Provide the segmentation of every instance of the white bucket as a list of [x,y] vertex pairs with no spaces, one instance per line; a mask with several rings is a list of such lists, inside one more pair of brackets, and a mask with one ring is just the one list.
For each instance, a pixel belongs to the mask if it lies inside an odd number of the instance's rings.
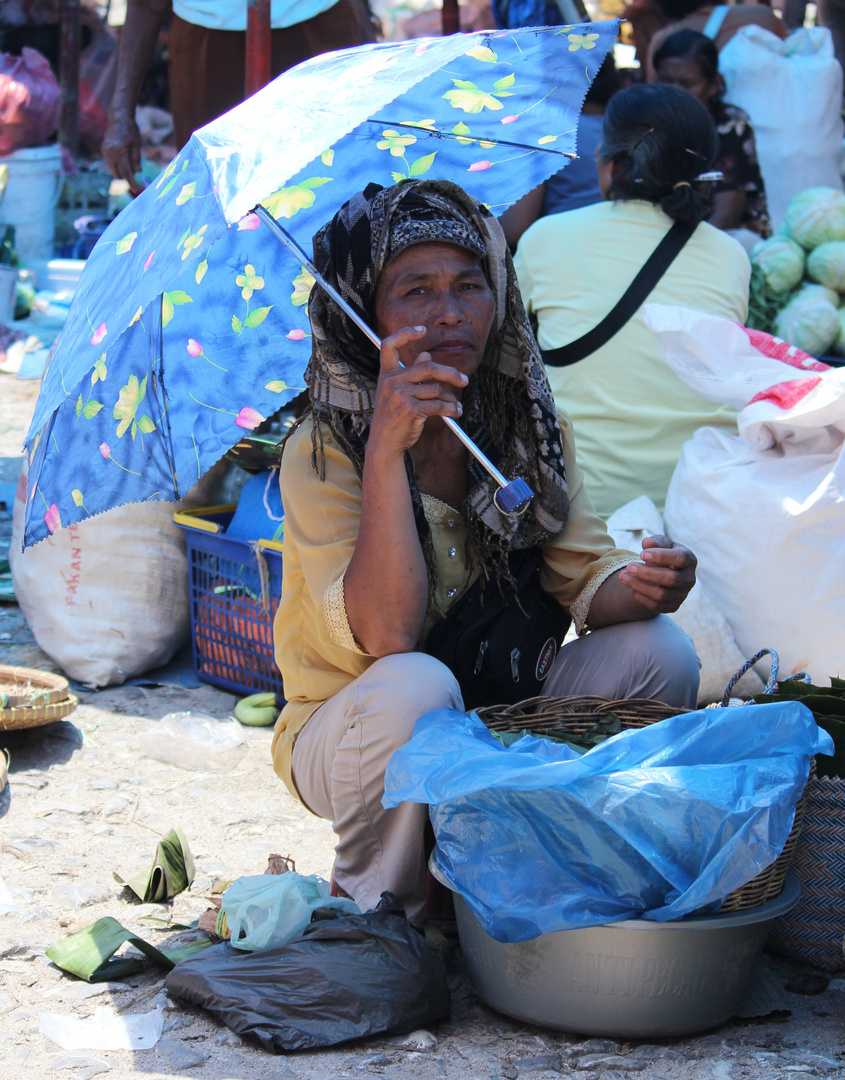
[[34,260],[50,260],[53,255],[55,231],[55,209],[62,189],[63,177],[60,145],[25,148],[0,159],[0,225],[14,225],[16,231],[15,248],[22,262],[26,264]]

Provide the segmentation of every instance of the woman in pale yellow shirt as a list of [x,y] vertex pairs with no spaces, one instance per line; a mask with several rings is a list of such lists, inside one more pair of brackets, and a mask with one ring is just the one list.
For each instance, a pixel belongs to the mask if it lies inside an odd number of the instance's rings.
[[[424,831],[428,808],[412,804],[383,809],[384,771],[392,753],[410,737],[416,719],[436,707],[464,708],[461,688],[448,666],[424,652],[430,628],[481,578],[492,596],[509,580],[510,553],[532,548],[542,551],[540,583],[560,604],[559,646],[571,615],[586,636],[560,649],[543,685],[546,693],[657,697],[683,707],[696,701],[699,666],[690,640],[658,612],[676,611],[694,582],[694,555],[661,537],[648,539],[641,557],[615,549],[584,491],[567,422],[560,423],[521,300],[501,228],[488,212],[452,183],[413,180],[389,189],[370,188],[344,206],[314,240],[317,267],[384,339],[380,354],[317,285],[309,298],[314,350],[307,374],[312,408],[286,445],[280,477],[286,518],[283,590],[275,625],[276,654],[288,700],[275,729],[273,752],[276,771],[313,812],[332,821],[337,838],[334,884],[366,911],[386,889],[398,896],[413,922],[423,919],[425,898]],[[497,487],[441,421],[446,416],[456,419],[508,477],[523,476],[536,494],[522,517],[504,516],[494,502]]]

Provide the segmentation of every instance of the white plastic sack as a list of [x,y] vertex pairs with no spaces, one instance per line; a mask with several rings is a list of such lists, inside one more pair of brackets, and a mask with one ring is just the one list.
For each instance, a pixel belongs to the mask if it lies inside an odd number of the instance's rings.
[[[702,706],[721,701],[728,681],[740,668],[747,658],[739,649],[725,618],[698,581],[678,611],[669,616],[694,642],[701,664],[698,705]],[[662,516],[653,502],[646,496],[641,496],[616,511],[607,521],[607,529],[618,548],[639,551],[646,536],[667,533]],[[745,675],[734,692],[746,698],[762,691],[765,685],[752,668]]]
[[351,899],[331,896],[329,883],[315,875],[306,876],[290,871],[280,875],[248,876],[235,880],[224,893],[221,904],[231,935],[230,942],[233,947],[248,951],[257,951],[284,945],[300,935],[310,922],[313,912],[319,908],[333,908],[349,914],[362,914],[357,906]]
[[843,71],[834,55],[830,30],[820,27],[795,30],[785,41],[759,26],[746,26],[740,29],[719,53],[719,69],[726,82],[725,100],[747,112],[752,124],[773,227],[780,228],[790,198],[806,188],[825,186],[842,189],[841,167],[844,124],[840,114],[843,90]]
[[762,647],[772,647],[780,654],[782,675],[806,669],[817,683],[845,671],[845,369],[831,369],[770,336],[748,331],[724,319],[683,308],[647,304],[644,315],[674,373],[710,399],[737,406],[738,395],[745,394],[747,403],[738,416],[738,437],[706,426],[685,444],[667,495],[665,518],[668,534],[695,551],[699,559],[698,575],[707,594],[724,614],[741,651],[749,656]]
[[16,597],[40,648],[74,679],[94,687],[114,685],[168,662],[189,635],[190,625],[187,560],[183,535],[171,518],[178,504],[156,501],[125,506],[63,529],[22,552],[26,487],[26,469],[17,487],[9,558]]

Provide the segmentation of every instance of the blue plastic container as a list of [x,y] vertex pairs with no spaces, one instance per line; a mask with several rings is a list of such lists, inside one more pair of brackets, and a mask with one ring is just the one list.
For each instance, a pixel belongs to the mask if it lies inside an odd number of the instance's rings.
[[275,662],[273,646],[273,620],[281,598],[282,574],[282,544],[277,541],[249,541],[224,535],[234,513],[234,505],[176,512],[173,521],[185,531],[189,569],[192,649],[195,673],[200,680],[243,694],[275,692],[279,706],[284,702],[282,678]]

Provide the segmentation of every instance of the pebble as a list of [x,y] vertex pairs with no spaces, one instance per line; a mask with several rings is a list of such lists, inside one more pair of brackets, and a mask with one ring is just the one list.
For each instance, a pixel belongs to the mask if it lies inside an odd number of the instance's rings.
[[347,1067],[357,1068],[372,1067],[379,1067],[389,1065],[392,1063],[390,1058],[381,1053],[374,1053],[361,1058],[351,1058],[347,1063]]
[[733,1068],[732,1064],[722,1060],[712,1060],[708,1061],[701,1061],[697,1063],[695,1075],[696,1080],[731,1080],[733,1073]]
[[213,1040],[215,1044],[228,1047],[233,1047],[240,1046],[242,1041],[240,1037],[234,1032],[224,1028],[217,1032]]
[[157,1045],[155,1052],[157,1057],[163,1060],[168,1067],[176,1071],[182,1071],[198,1067],[204,1063],[206,1059],[205,1055],[186,1047],[178,1041],[169,1039],[161,1039]]
[[607,1069],[611,1069],[621,1072],[638,1072],[646,1069],[648,1062],[640,1058],[635,1058],[631,1056],[623,1057],[618,1055],[596,1054],[589,1054],[581,1057],[576,1066],[581,1070],[589,1069],[594,1071]]
[[122,983],[114,982],[106,982],[87,984],[69,980],[62,976],[62,982],[48,989],[42,994],[43,998],[61,997],[65,999],[76,1000],[85,1000],[106,994],[118,994],[132,991],[132,987]]
[[836,1060],[829,1056],[817,1053],[807,1050],[792,1050],[783,1055],[785,1057],[802,1065],[809,1066],[818,1071],[823,1072],[830,1072],[841,1069],[845,1063]]
[[49,1068],[53,1071],[73,1070],[75,1080],[87,1080],[99,1074],[104,1073],[112,1069],[113,1063],[103,1059],[74,1054],[56,1055],[50,1062]]
[[619,1050],[619,1045],[616,1041],[605,1039],[593,1038],[577,1045],[574,1049],[583,1054],[618,1054]]
[[132,804],[131,800],[121,795],[116,795],[105,803],[99,812],[100,817],[105,818],[118,815],[122,813]]
[[68,884],[56,885],[51,892],[51,898],[53,903],[65,909],[77,910],[84,907],[110,899],[111,893],[110,888],[94,882],[76,882]]
[[427,1050],[433,1048],[438,1042],[437,1038],[430,1032],[423,1029],[419,1029],[407,1035],[385,1040],[388,1045],[399,1047],[404,1049],[417,1050]]
[[514,1063],[518,1070],[519,1074],[546,1071],[561,1072],[562,1068],[561,1056],[557,1053],[546,1053],[539,1055],[518,1059]]
[[95,776],[90,780],[89,787],[92,790],[117,790],[119,787],[119,782],[114,778],[107,776]]

